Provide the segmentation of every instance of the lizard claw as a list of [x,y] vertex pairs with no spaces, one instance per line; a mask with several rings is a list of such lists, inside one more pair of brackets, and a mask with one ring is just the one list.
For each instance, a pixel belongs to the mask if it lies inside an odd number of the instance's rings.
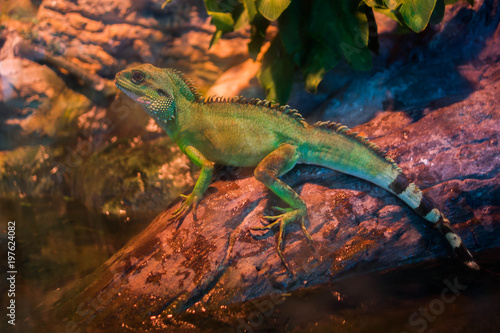
[[300,209],[288,208],[283,208],[273,207],[273,208],[282,212],[284,214],[273,216],[263,216],[263,218],[271,223],[264,226],[258,227],[253,227],[249,229],[254,230],[269,230],[275,227],[279,226],[279,232],[277,246],[277,252],[280,258],[283,265],[287,271],[290,271],[285,259],[283,252],[284,248],[284,244],[283,239],[284,239],[285,231],[287,225],[294,222],[298,222],[305,236],[309,242],[312,242],[312,238],[305,227],[304,223],[306,215],[306,213]]
[[196,196],[191,193],[190,195],[186,195],[180,194],[180,197],[184,200],[180,207],[176,210],[168,220],[173,222],[175,221],[179,221],[183,219],[187,216],[190,211],[193,211],[193,218],[196,219],[196,213],[199,201],[199,200]]
[[[249,229],[254,230],[269,230],[275,227],[280,225],[281,221],[277,220],[276,221],[261,227],[252,227]],[[263,216],[264,220],[265,219],[269,217]]]
[[198,206],[199,202],[197,201],[195,201],[192,205],[192,209],[193,219],[196,220],[197,220],[197,214]]
[[[271,209],[278,211],[283,214],[272,216],[263,216],[263,219],[268,220],[266,221],[272,222],[276,221],[283,217],[286,213],[294,211],[296,209],[290,208],[283,208],[275,206]],[[258,228],[257,230],[262,228],[269,229],[271,229],[267,226],[263,227],[256,227]],[[273,223],[271,224],[274,226],[277,224]]]
[[275,216],[262,216],[262,218],[270,222],[277,221],[281,216],[282,215],[277,215]]
[[278,211],[282,213],[286,213],[295,210],[292,208],[284,208],[276,206],[273,206],[272,209]]

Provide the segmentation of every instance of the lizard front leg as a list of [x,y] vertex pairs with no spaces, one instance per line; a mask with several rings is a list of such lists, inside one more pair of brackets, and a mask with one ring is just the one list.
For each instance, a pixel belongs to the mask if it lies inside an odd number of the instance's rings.
[[177,209],[169,219],[171,221],[177,221],[183,219],[192,209],[195,219],[196,217],[196,211],[199,203],[211,181],[213,173],[214,164],[205,157],[202,153],[192,146],[187,146],[185,149],[185,153],[196,165],[201,167],[201,171],[198,179],[191,194],[187,196],[181,195],[184,200],[179,209]]
[[290,223],[294,222],[298,222],[304,234],[309,241],[313,241],[305,227],[304,222],[307,215],[307,209],[305,203],[293,189],[278,178],[293,168],[296,164],[299,158],[297,147],[291,144],[282,144],[275,150],[268,155],[259,163],[254,172],[255,178],[261,182],[291,207],[285,208],[274,207],[283,214],[272,216],[265,216],[263,217],[271,223],[265,226],[250,228],[253,230],[267,230],[279,225],[279,232],[277,250],[279,256],[284,266],[288,271],[288,267],[282,252],[284,234],[286,226]]

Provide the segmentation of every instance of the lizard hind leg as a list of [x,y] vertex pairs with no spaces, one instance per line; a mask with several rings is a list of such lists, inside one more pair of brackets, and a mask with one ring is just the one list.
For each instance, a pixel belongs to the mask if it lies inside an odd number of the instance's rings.
[[279,233],[277,247],[278,254],[285,268],[289,270],[284,257],[283,252],[284,247],[283,242],[286,226],[292,223],[299,223],[300,226],[306,238],[310,241],[313,241],[307,230],[304,223],[307,215],[307,209],[305,203],[291,187],[277,178],[293,168],[296,164],[299,158],[296,146],[289,144],[282,144],[275,150],[268,155],[259,163],[254,172],[255,178],[261,182],[281,199],[287,203],[290,207],[286,208],[272,207],[281,213],[274,216],[262,216],[271,223],[262,227],[253,227],[252,230],[269,230],[275,227],[279,227]]

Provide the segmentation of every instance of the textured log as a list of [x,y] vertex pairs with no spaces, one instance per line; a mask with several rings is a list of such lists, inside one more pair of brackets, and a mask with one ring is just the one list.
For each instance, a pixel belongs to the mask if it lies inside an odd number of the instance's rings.
[[[172,324],[171,319],[191,307],[216,312],[225,306],[286,290],[315,285],[362,272],[380,270],[438,257],[448,256],[448,250],[440,236],[399,200],[385,191],[360,180],[317,167],[300,166],[284,177],[307,203],[309,214],[308,229],[314,241],[310,247],[297,226],[291,227],[287,233],[285,254],[293,274],[285,273],[275,249],[276,238],[273,232],[265,234],[250,232],[248,228],[262,224],[260,216],[274,213],[271,207],[282,204],[251,176],[251,169],[224,169],[219,173],[200,206],[196,220],[190,215],[179,225],[170,224],[167,219],[179,205],[179,201],[158,216],[146,230],[135,238],[89,278],[85,289],[59,305],[63,315],[76,323],[107,329],[123,324],[131,329],[162,328]],[[497,81],[472,94],[464,101],[443,108],[430,111],[419,120],[374,141],[383,147],[388,147],[400,165],[438,204],[471,250],[475,251],[500,245],[498,223],[500,215],[497,199],[500,195],[497,129],[500,121],[495,94],[499,87]],[[401,114],[387,113],[356,129],[366,132],[389,118],[400,118]],[[99,304],[97,312],[90,305],[93,301]]]

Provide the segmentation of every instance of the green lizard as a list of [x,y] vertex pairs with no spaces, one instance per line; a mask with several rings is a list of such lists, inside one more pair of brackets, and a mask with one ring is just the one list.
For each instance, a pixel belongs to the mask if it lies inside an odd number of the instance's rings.
[[182,196],[184,200],[179,209],[174,212],[171,220],[181,220],[192,210],[195,217],[198,205],[210,183],[213,173],[214,163],[228,166],[255,167],[254,176],[289,206],[285,208],[274,207],[280,214],[273,216],[263,216],[270,224],[252,229],[263,230],[279,227],[277,252],[284,265],[288,269],[282,250],[285,227],[291,223],[298,223],[307,239],[312,240],[304,224],[307,213],[306,204],[292,188],[278,178],[289,171],[298,163],[312,164],[322,166],[369,181],[389,191],[404,201],[418,214],[436,227],[450,244],[455,254],[471,269],[480,269],[459,236],[452,230],[450,223],[414,183],[410,182],[393,160],[381,152],[379,147],[342,125],[331,122],[319,122],[310,126],[295,109],[256,99],[248,100],[238,97],[226,99],[220,97],[204,99],[182,73],[173,69],[159,69],[147,63],[118,73],[115,82],[121,90],[139,104],[178,145],[181,150],[197,165],[201,167],[201,173],[190,196]]

